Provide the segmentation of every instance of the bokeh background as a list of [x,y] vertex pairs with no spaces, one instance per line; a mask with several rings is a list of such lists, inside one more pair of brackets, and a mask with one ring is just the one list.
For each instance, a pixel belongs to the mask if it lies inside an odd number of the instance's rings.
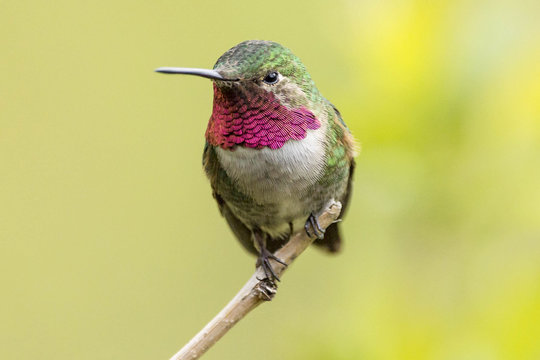
[[164,76],[152,72],[158,66],[211,67],[222,52],[246,39],[270,39],[288,46],[304,61],[322,93],[337,105],[362,147],[351,208],[343,227],[346,242],[343,253],[332,257],[310,248],[285,275],[277,297],[248,316],[208,353],[204,359],[540,359],[540,11],[539,1],[306,1],[240,2],[208,1],[5,1],[0,4],[0,291],[0,359],[168,359],[234,295],[253,270],[254,259],[243,252],[220,217],[201,167],[203,135],[212,105],[211,83],[201,78]]

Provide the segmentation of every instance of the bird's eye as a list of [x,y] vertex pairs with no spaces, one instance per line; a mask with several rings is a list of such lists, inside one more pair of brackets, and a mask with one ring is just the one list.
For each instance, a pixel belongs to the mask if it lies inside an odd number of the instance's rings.
[[273,72],[268,73],[263,80],[266,84],[273,85],[277,83],[279,79],[279,75],[277,72],[273,71]]

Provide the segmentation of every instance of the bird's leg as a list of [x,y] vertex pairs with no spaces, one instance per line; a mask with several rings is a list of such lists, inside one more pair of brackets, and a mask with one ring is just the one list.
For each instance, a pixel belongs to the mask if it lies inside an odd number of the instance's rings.
[[326,229],[323,229],[319,223],[317,216],[316,216],[312,213],[311,213],[306,221],[304,228],[305,228],[306,233],[310,238],[314,236],[318,239],[320,240],[324,238],[325,230]]
[[271,264],[269,259],[272,259],[281,264],[287,266],[285,262],[277,257],[269,251],[266,247],[266,235],[256,229],[253,233],[254,239],[259,249],[260,254],[256,264],[257,267],[260,266],[262,267],[266,277],[270,282],[270,283],[274,284],[274,280],[280,281]]
[[293,224],[293,222],[289,222],[289,240],[292,237],[294,229]]

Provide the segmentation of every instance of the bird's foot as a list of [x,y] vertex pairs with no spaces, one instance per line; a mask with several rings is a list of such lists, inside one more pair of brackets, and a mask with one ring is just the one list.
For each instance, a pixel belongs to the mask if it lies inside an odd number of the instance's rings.
[[315,236],[316,238],[320,240],[324,238],[325,230],[321,226],[317,218],[312,212],[306,221],[304,228],[306,233],[310,238]]
[[266,249],[263,245],[261,248],[259,257],[256,264],[257,267],[261,266],[265,274],[265,278],[260,280],[266,280],[275,286],[275,280],[280,281],[280,279],[276,273],[269,259],[271,259],[281,264],[286,267],[288,265],[284,261],[280,259]]

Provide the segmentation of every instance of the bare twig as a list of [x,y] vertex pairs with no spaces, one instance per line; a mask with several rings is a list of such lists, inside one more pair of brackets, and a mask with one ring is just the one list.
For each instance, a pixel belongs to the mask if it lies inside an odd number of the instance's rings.
[[[248,313],[264,301],[271,300],[277,290],[268,280],[258,280],[264,278],[264,272],[261,267],[258,267],[253,275],[237,294],[208,324],[179,351],[169,360],[193,360],[199,358],[240,320]],[[297,257],[313,242],[314,238],[310,238],[303,229],[291,237],[287,244],[277,251],[275,255],[289,264]],[[322,228],[325,229],[336,220],[340,213],[342,204],[334,202],[318,217],[319,222]],[[278,276],[286,269],[286,267],[271,259],[273,268]]]

